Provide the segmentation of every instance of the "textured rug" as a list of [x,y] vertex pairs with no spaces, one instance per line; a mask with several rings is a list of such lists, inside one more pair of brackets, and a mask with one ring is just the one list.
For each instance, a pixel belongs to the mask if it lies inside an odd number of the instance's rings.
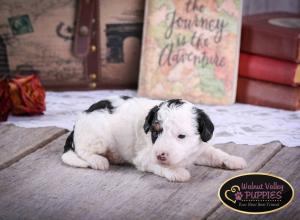
[[[300,111],[294,112],[242,104],[236,104],[228,106],[215,106],[197,105],[201,108],[210,116],[215,126],[215,132],[212,140],[212,144],[234,142],[238,144],[251,144],[251,145],[267,143],[273,141],[279,141],[283,144],[290,147],[300,146]],[[54,126],[64,128],[71,130],[77,115],[82,111],[86,109],[92,104],[104,98],[114,95],[123,95],[136,96],[136,91],[130,90],[107,90],[103,91],[77,92],[47,92],[46,97],[46,105],[47,109],[43,115],[31,117],[20,117],[10,116],[7,123],[12,123],[18,126],[25,127],[37,127]]]

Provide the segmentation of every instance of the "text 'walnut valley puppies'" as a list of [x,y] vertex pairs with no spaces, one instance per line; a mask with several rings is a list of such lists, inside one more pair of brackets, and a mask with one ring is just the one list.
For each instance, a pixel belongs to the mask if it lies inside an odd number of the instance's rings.
[[214,126],[208,116],[201,110],[191,103],[183,100],[177,99],[165,101],[152,100],[143,98],[134,98],[123,96],[100,101],[94,104],[87,110],[81,114],[75,124],[74,130],[67,139],[62,157],[63,162],[69,165],[77,167],[90,167],[94,169],[105,170],[109,169],[109,163],[117,164],[130,163],[134,165],[138,170],[151,172],[158,175],[166,178],[171,181],[186,181],[190,179],[190,173],[186,168],[192,164],[213,166],[214,167],[225,167],[231,169],[242,169],[246,167],[246,163],[244,159],[240,157],[230,155],[212,146],[206,142],[211,139],[214,130]]

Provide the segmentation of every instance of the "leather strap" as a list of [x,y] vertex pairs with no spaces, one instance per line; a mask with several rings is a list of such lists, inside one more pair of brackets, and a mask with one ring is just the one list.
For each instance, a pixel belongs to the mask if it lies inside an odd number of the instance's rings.
[[95,4],[96,6],[96,0],[78,0],[77,10],[76,14],[75,33],[74,39],[73,52],[76,57],[81,58],[86,57],[89,52],[90,46],[92,28],[92,24],[94,12],[96,9]]
[[89,85],[88,85],[90,89],[96,89],[101,83],[101,70],[100,47],[99,18],[100,18],[99,11],[99,1],[95,0],[95,8],[93,16],[92,29],[90,46],[90,50],[85,60],[84,59],[85,72],[88,75],[89,79]]
[[100,66],[98,62],[100,62],[99,52],[100,50],[100,45],[99,22],[99,0],[79,0],[78,3],[75,32],[74,43],[73,51],[76,57],[83,58],[84,71],[88,78],[88,89],[96,89],[100,83],[101,76],[100,75]]

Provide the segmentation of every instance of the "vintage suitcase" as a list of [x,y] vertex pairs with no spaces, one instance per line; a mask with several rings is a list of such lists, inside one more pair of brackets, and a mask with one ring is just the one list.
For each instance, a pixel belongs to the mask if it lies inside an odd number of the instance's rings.
[[144,0],[126,0],[122,1],[114,0],[58,0],[54,1],[38,0],[0,0],[0,35],[6,44],[10,70],[14,71],[21,65],[28,65],[39,71],[42,82],[47,89],[58,90],[74,90],[120,88],[135,88],[137,83],[142,32],[142,27],[144,7]]

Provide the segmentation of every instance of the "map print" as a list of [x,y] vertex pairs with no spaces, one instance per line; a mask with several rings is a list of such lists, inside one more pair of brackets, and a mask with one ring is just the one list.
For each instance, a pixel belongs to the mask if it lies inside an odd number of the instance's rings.
[[146,2],[142,56],[140,73],[139,90],[140,95],[163,99],[174,98],[181,98],[189,100],[195,103],[210,104],[218,104],[222,105],[234,103],[236,93],[238,58],[239,60],[239,48],[241,24],[241,0],[152,0]]

